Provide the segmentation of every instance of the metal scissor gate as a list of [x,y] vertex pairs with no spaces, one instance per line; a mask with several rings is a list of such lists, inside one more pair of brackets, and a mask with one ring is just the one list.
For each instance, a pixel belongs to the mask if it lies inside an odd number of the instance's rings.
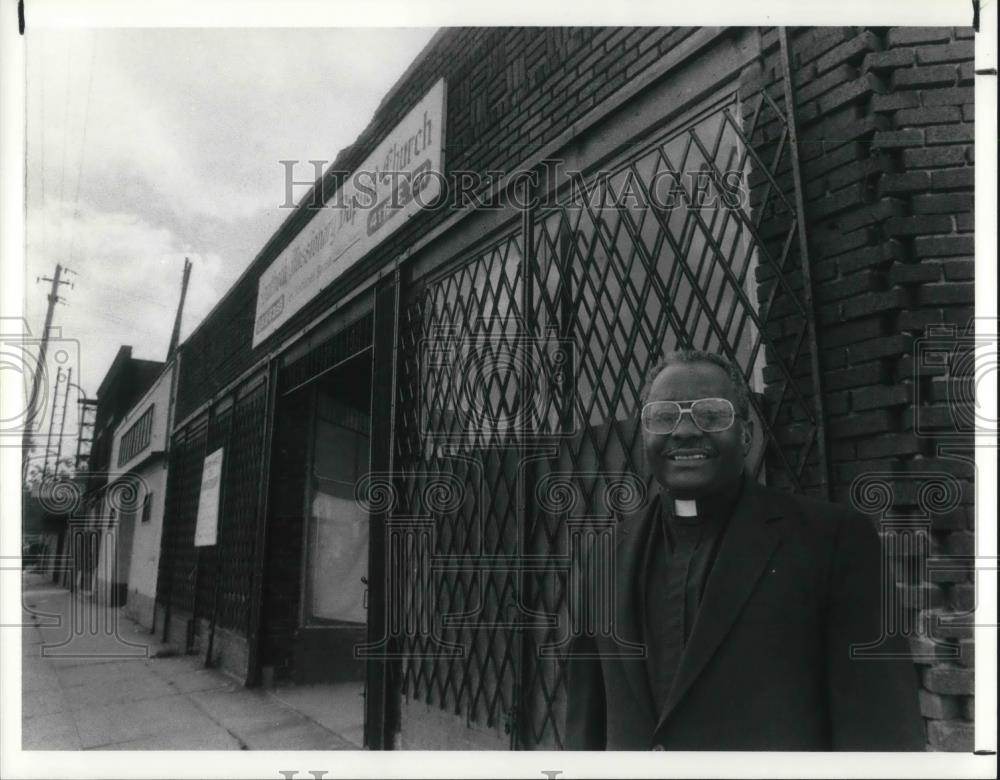
[[645,374],[665,349],[692,347],[724,353],[739,365],[753,394],[753,413],[764,440],[753,467],[770,482],[801,489],[824,484],[825,459],[820,408],[815,395],[816,359],[801,221],[797,160],[793,165],[794,128],[773,96],[762,92],[739,104],[733,96],[669,127],[614,161],[553,204],[529,210],[506,234],[470,251],[443,274],[401,292],[393,461],[395,504],[387,515],[388,629],[396,644],[402,695],[440,708],[465,722],[506,729],[512,748],[559,748],[563,743],[565,680],[559,649],[568,632],[571,545],[607,541],[611,511],[640,504],[649,488],[642,462],[637,400]]

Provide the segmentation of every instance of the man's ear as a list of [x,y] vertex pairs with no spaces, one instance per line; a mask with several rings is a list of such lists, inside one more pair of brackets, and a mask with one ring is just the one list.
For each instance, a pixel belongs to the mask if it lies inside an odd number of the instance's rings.
[[753,420],[749,418],[743,421],[742,430],[742,438],[743,454],[747,455],[752,447],[753,439],[753,429],[754,427]]

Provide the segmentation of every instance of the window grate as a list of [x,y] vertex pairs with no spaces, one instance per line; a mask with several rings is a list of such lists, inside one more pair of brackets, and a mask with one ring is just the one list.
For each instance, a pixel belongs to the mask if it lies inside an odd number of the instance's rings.
[[[566,681],[562,662],[539,651],[567,637],[568,519],[607,516],[624,488],[638,502],[651,486],[642,464],[637,414],[643,377],[664,350],[691,347],[723,353],[742,369],[763,441],[751,468],[772,483],[805,490],[823,486],[824,457],[810,377],[809,302],[803,291],[798,237],[801,221],[794,207],[787,118],[769,96],[761,92],[744,105],[723,101],[618,161],[603,182],[594,177],[557,207],[541,208],[497,242],[468,256],[448,275],[405,294],[400,313],[397,418],[394,434],[398,557],[389,574],[400,578],[395,635],[402,650],[402,693],[484,726],[505,727],[516,748],[561,748]],[[676,182],[676,203],[668,204],[656,187]],[[715,206],[694,207],[698,196],[714,200]],[[635,197],[620,198],[628,183]]]

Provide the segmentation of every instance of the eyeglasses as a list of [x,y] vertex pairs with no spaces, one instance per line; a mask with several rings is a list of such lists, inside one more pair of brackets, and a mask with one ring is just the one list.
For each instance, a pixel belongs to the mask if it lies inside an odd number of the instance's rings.
[[691,401],[661,401],[651,402],[644,405],[641,418],[643,428],[650,433],[664,435],[674,432],[685,414],[690,415],[695,425],[703,432],[720,432],[729,429],[735,421],[735,411],[731,402],[724,398],[704,398]]

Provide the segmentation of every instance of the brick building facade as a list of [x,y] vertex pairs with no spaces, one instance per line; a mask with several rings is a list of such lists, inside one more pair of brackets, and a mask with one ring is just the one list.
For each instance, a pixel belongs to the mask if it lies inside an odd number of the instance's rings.
[[[974,463],[963,377],[948,369],[967,346],[973,307],[973,49],[971,30],[910,28],[455,28],[439,32],[383,100],[368,128],[337,159],[182,348],[157,601],[163,637],[204,653],[252,685],[268,679],[338,679],[364,681],[366,742],[370,747],[560,748],[566,685],[560,660],[535,651],[559,643],[568,610],[565,563],[576,516],[606,514],[623,491],[646,492],[637,451],[637,393],[660,349],[685,344],[721,351],[741,365],[763,437],[750,465],[762,480],[859,506],[906,548],[898,592],[916,652],[930,747],[962,751],[972,748],[972,631],[959,617],[974,605],[972,570],[957,564],[974,552]],[[446,83],[445,174],[471,171],[502,195],[499,208],[431,208],[401,225],[260,343],[253,345],[259,279],[314,216],[313,194],[331,195],[442,77]],[[346,499],[336,475],[370,476],[356,496],[366,510],[364,590],[346,567],[342,587],[365,601],[362,621],[325,591],[319,570],[344,563],[324,556],[322,508]],[[429,369],[421,353],[430,339],[457,353],[488,342],[513,360],[490,359],[474,400],[495,425],[476,428],[454,375]],[[737,171],[747,196],[729,208],[661,208],[651,202],[658,174],[674,181],[692,172],[709,198],[723,199],[725,171]],[[193,547],[203,458],[221,446],[225,452],[217,545]],[[323,425],[342,432],[368,460],[347,463],[323,449]],[[614,193],[633,186],[633,198],[595,205],[577,185],[603,181]],[[400,627],[409,619],[433,629],[415,633]],[[361,662],[346,649],[360,644],[370,660]],[[517,170],[538,173],[505,188]],[[922,359],[927,351],[950,355],[944,362]],[[519,566],[525,554],[542,566]],[[560,488],[576,497],[560,504]]]
[[[973,34],[971,29],[893,28],[876,30],[826,29],[801,32],[793,68],[801,80],[796,99],[816,307],[833,498],[886,518],[905,517],[930,526],[930,556],[974,556],[974,452],[969,427],[960,420],[964,378],[920,358],[933,350],[967,351],[974,313],[974,173]],[[935,750],[972,749],[973,672],[972,619],[976,591],[969,565],[938,569],[932,564],[911,598],[925,607],[927,619],[964,614],[936,625],[931,632],[944,643],[919,640],[914,644],[922,676],[921,709],[928,722],[928,741]],[[780,78],[774,42],[768,55],[746,72],[743,89],[770,88]],[[889,489],[884,495],[861,495],[875,485]]]

